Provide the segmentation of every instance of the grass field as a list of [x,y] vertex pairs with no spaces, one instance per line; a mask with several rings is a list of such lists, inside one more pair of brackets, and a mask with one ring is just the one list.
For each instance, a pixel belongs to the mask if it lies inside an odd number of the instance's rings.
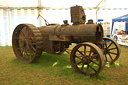
[[101,73],[98,76],[91,78],[78,73],[74,72],[70,65],[69,55],[66,53],[65,53],[61,55],[53,55],[45,53],[43,53],[41,57],[37,62],[29,64],[19,61],[15,56],[13,52],[12,47],[0,47],[0,85],[128,85],[128,47],[121,46],[121,54],[120,58],[115,62],[118,64],[114,65],[109,65],[105,66]]

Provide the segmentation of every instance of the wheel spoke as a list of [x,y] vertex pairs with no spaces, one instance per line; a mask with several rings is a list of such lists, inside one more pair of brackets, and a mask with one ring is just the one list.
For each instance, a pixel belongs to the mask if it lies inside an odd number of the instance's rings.
[[30,52],[34,54],[35,52],[30,49],[29,50]]
[[31,44],[31,46],[34,51],[35,53],[36,51],[36,50]]
[[96,72],[96,71],[92,66],[88,64],[89,67]]
[[93,54],[91,57],[91,59],[93,59],[97,57],[99,55],[97,54]]
[[27,39],[28,39],[32,38],[32,34],[30,34]]
[[84,46],[84,56],[86,56],[86,46]]
[[26,37],[22,30],[21,29],[21,33],[24,37],[25,39]]
[[75,55],[75,57],[81,60],[83,60],[81,58]]
[[109,48],[113,43],[112,41],[107,48],[108,50]]
[[27,32],[28,36],[27,39],[28,39],[30,35],[29,30],[28,28]]
[[77,50],[83,57],[84,55],[81,51]]
[[90,61],[99,66],[99,64],[92,60]]
[[110,51],[111,50],[118,49],[116,48],[117,47],[108,49]]
[[28,28],[28,38],[26,39],[30,39],[32,37],[32,33]]
[[111,59],[112,60],[113,60],[111,55],[108,53],[108,54]]
[[92,50],[92,49],[91,47],[89,54],[89,56],[91,56]]
[[107,49],[107,41],[105,41],[105,45]]
[[75,64],[78,65],[82,63],[82,61],[81,61],[77,63]]
[[84,62],[82,65],[81,71],[83,71],[84,66]]
[[105,56],[106,61],[108,61],[107,58],[106,54],[104,54]]
[[117,53],[109,52],[111,54],[117,55]]

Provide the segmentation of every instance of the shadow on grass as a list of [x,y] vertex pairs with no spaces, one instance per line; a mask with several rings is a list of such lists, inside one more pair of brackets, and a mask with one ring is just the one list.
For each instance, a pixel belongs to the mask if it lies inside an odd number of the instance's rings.
[[30,63],[29,64],[21,61],[16,58],[11,60],[13,61],[12,62],[18,65],[20,64],[23,65],[27,65],[31,66],[31,64],[34,68],[34,66],[37,67],[35,66],[48,67],[55,67],[53,66],[59,67],[63,67],[67,65],[70,65],[69,55],[65,53],[60,55],[56,54],[54,54],[42,53],[41,57],[40,57],[36,62]]
[[[71,68],[70,62],[70,58],[69,54],[65,53],[60,55],[56,54],[53,54],[43,53],[39,59],[38,58],[37,62],[31,63],[30,64],[20,61],[16,58],[11,61],[13,65],[15,65],[17,67],[23,67],[29,69],[27,68],[32,69],[33,69],[33,68],[37,70],[41,70],[41,69],[46,71],[50,74],[52,75],[63,76],[73,76],[77,79],[86,79],[91,77],[89,77],[84,75],[76,72]],[[96,76],[91,78],[91,79],[98,80],[96,79],[100,80],[103,80],[107,77],[101,73],[100,74]]]

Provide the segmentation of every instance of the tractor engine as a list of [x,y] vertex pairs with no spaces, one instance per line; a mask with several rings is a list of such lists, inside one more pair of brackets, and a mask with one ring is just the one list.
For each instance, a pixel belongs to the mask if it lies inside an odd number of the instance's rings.
[[86,18],[84,11],[85,10],[81,7],[83,6],[73,6],[75,7],[71,7],[71,22],[73,22],[73,24],[71,25],[69,25],[67,20],[63,20],[64,24],[60,25],[61,24],[48,24],[50,25],[40,27],[39,30],[40,30],[43,37],[44,46],[43,47],[44,49],[43,50],[49,53],[54,53],[58,52],[60,53],[66,50],[66,48],[68,48],[71,43],[78,43],[76,44],[83,42],[92,42],[96,44],[101,42],[103,39],[103,29],[101,25],[99,24],[95,24],[94,25],[93,20],[88,20],[87,24],[85,24]]

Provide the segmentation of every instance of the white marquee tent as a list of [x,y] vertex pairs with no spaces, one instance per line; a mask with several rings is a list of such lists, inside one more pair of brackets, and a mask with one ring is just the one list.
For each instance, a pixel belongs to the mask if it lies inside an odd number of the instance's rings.
[[119,16],[123,15],[128,14],[128,5],[127,7],[128,0],[0,0],[0,46],[10,46],[11,44],[11,37],[14,29],[18,24],[23,23],[29,23],[33,24],[38,27],[44,25],[44,23],[42,19],[37,19],[39,13],[50,23],[57,23],[62,24],[63,22],[63,20],[68,20],[70,23],[70,9],[69,9],[71,6],[80,5],[84,7],[87,20],[89,19],[93,19],[95,23],[97,20],[98,19],[102,19],[107,22],[111,22],[112,19]]

